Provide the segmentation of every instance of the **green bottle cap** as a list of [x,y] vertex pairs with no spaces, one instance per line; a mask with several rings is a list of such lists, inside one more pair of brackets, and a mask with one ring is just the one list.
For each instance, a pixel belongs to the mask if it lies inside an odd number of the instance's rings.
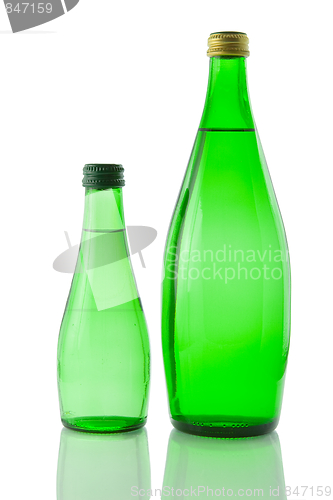
[[125,185],[124,174],[124,169],[122,165],[110,164],[86,164],[83,169],[84,177],[82,183],[83,187],[94,189],[99,189],[115,187],[122,187]]

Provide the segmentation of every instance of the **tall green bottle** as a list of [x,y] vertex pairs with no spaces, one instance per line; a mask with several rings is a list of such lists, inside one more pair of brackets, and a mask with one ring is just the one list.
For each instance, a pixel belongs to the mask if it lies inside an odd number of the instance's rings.
[[61,416],[64,425],[73,429],[92,432],[115,432],[133,430],[141,427],[146,423],[149,382],[149,343],[146,322],[137,289],[130,260],[124,219],[122,189],[124,185],[122,165],[91,164],[84,167],[85,205],[82,235],[77,263],[60,331],[58,346],[58,381]]
[[280,413],[289,344],[290,316],[290,276],[287,243],[281,217],[250,106],[246,77],[246,58],[248,54],[248,38],[244,33],[221,32],[212,34],[209,39],[210,72],[205,106],[189,163],[173,216],[165,248],[162,317],[162,336],[164,360],[172,423],[177,429],[193,434],[224,437],[260,435],[269,432],[277,426]]

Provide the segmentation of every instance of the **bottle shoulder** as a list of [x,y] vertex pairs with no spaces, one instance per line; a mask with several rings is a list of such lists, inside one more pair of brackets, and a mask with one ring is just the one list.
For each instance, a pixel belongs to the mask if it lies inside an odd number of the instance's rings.
[[274,191],[258,136],[255,131],[198,131],[192,153],[173,216],[170,228],[167,246],[176,245],[181,241],[192,239],[196,233],[202,244],[204,240],[224,239],[232,241],[246,240],[249,245],[262,239],[271,239],[274,244],[282,247],[286,246],[283,224]]

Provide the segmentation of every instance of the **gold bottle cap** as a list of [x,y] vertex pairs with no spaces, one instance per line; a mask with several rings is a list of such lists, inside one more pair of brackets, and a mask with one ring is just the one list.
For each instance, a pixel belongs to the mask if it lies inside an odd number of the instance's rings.
[[206,54],[210,57],[219,56],[240,56],[247,57],[250,55],[249,48],[249,39],[245,33],[237,32],[217,32],[211,34],[208,40],[208,44],[209,48]]

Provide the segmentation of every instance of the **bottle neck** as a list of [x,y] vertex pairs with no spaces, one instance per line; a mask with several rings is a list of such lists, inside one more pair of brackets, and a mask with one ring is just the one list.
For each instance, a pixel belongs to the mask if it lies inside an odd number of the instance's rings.
[[216,56],[210,58],[210,65],[208,86],[204,110],[200,124],[200,128],[215,129],[251,129],[255,128],[251,110],[247,86],[246,67],[246,61],[245,57]]
[[123,206],[122,188],[96,189],[92,189],[86,188],[85,193],[85,202],[83,226],[83,230],[102,232],[105,230],[107,232],[125,229]]

